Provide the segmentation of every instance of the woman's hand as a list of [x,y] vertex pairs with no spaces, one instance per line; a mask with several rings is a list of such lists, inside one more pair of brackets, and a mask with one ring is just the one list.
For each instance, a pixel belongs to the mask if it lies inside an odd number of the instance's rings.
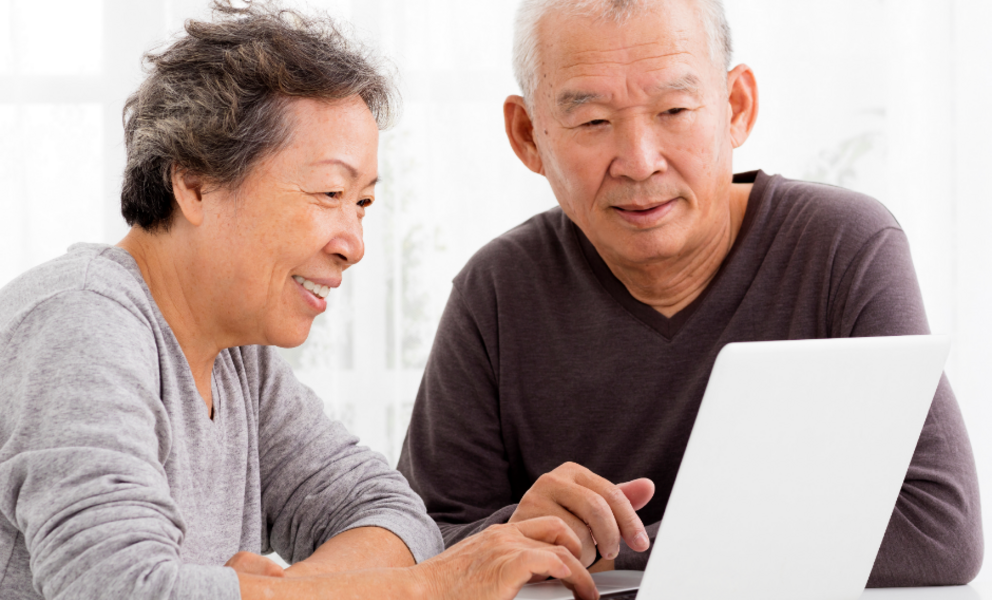
[[563,580],[580,600],[598,600],[599,594],[591,577],[576,557],[581,553],[581,543],[573,531],[558,517],[542,517],[519,523],[494,526],[470,537],[441,554],[419,565],[402,568],[380,568],[333,573],[321,576],[284,577],[283,569],[267,558],[247,552],[237,553],[227,564],[238,572],[242,599],[291,598],[295,600],[332,598],[343,599],[374,598],[441,600],[512,600],[522,586],[535,578],[555,577]]
[[597,600],[599,594],[589,574],[578,560],[582,550],[578,536],[558,517],[544,517],[512,524],[493,526],[464,540],[436,557],[414,568],[427,579],[431,598],[446,599],[512,600],[521,587],[533,578],[553,577],[561,579],[573,589],[577,598],[584,600]]

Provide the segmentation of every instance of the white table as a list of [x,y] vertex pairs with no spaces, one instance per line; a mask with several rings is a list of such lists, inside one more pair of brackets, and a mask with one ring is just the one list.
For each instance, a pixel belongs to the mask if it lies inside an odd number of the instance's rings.
[[[865,590],[860,600],[992,600],[992,575],[978,580],[966,586],[910,588],[889,588]],[[534,600],[572,600],[574,595],[558,582],[549,581],[524,587],[517,599]],[[607,577],[603,580],[596,579],[602,592],[614,591],[620,592],[623,588],[610,590],[605,587],[612,583],[620,585],[624,588],[639,583],[639,572],[627,571],[614,572],[619,579],[614,579],[611,572],[596,574],[596,578]],[[633,591],[622,595],[624,597],[633,597]]]
[[966,586],[950,587],[908,588],[874,589],[868,589],[861,595],[862,600],[992,600],[992,578],[982,578]]

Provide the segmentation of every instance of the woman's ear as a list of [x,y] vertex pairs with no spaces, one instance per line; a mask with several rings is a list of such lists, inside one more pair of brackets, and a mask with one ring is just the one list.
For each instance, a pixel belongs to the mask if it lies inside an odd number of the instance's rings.
[[751,68],[743,64],[734,68],[728,75],[729,106],[731,113],[730,128],[733,147],[738,148],[746,141],[756,121],[759,106],[757,85],[754,73]]
[[543,163],[538,152],[534,136],[534,125],[524,99],[520,96],[512,95],[507,98],[504,103],[504,114],[506,133],[512,148],[520,160],[533,172],[543,175]]
[[186,170],[173,165],[171,176],[173,194],[180,213],[184,219],[194,226],[202,224],[204,216],[203,201],[203,177]]

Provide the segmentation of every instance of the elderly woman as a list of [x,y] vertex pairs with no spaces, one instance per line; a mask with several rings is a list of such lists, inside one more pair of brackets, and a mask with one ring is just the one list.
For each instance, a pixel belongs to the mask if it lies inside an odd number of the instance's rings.
[[[439,533],[405,480],[322,412],[322,405],[269,346],[299,346],[345,270],[363,257],[362,218],[375,200],[378,129],[391,111],[391,89],[368,55],[347,41],[329,23],[274,9],[216,5],[216,22],[188,22],[186,36],[149,58],[149,76],[125,106],[127,161],[121,209],[132,230],[117,246],[75,245],[63,256],[21,276],[0,292],[0,599],[55,598],[511,598],[533,576],[565,577],[586,597],[597,596],[589,576],[576,559],[580,542],[562,522],[550,518],[493,528],[428,561],[443,548]],[[284,570],[259,554],[275,550],[294,566]]]

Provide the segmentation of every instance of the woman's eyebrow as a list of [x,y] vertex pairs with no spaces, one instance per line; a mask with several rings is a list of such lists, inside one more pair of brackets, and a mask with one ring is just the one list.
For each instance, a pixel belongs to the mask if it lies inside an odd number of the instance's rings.
[[[339,159],[326,159],[313,162],[310,166],[327,165],[335,165],[343,167],[348,173],[352,179],[358,179],[359,173],[357,169],[346,161]],[[364,186],[375,186],[380,180],[378,175]]]

